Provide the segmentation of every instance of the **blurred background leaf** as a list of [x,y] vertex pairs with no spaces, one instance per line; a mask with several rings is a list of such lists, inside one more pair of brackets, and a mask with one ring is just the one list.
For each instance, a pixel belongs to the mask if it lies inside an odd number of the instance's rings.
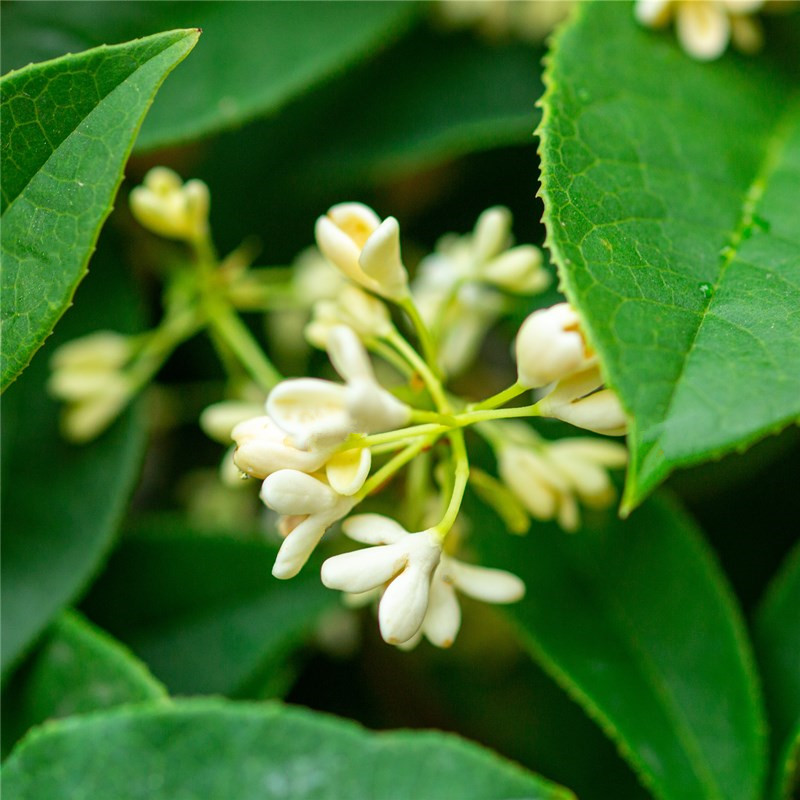
[[87,265],[122,178],[122,170],[149,104],[165,77],[190,51],[200,35],[195,29],[163,33],[115,47],[99,49],[20,70],[2,79],[2,137],[0,167],[3,173],[1,246],[3,259],[2,300],[2,388],[6,387],[30,360],[68,306]]
[[308,640],[322,614],[339,601],[336,595],[323,587],[312,563],[295,580],[281,582],[270,575],[278,547],[260,540],[245,540],[194,531],[178,516],[156,518],[141,522],[122,542],[84,604],[87,614],[131,648],[173,694],[278,695],[284,693],[294,678],[296,651]]
[[791,797],[793,790],[800,788],[797,771],[800,754],[800,544],[794,549],[769,587],[765,597],[755,616],[754,634],[769,715],[773,753],[773,767],[771,797],[777,800]]
[[203,45],[187,72],[160,98],[136,142],[138,151],[176,144],[235,126],[253,118],[275,112],[289,100],[379,50],[408,27],[420,8],[416,2],[340,2],[330,3],[290,2],[234,2],[192,2],[170,3],[134,2],[83,2],[9,3],[4,12],[3,71],[72,51],[81,50],[101,44],[123,41],[169,28],[194,27],[203,29]]
[[137,296],[117,262],[109,239],[94,258],[92,272],[77,292],[77,308],[67,315],[30,368],[3,396],[2,480],[4,496],[14,499],[3,503],[2,572],[2,663],[4,675],[63,606],[75,600],[92,577],[110,547],[136,481],[145,446],[145,432],[141,409],[131,409],[106,433],[89,445],[67,444],[58,430],[58,404],[46,393],[49,357],[57,346],[71,338],[107,326],[126,333],[139,328],[140,313]]
[[4,690],[2,715],[4,755],[26,730],[47,720],[77,715],[120,705],[167,697],[165,689],[123,646],[94,626],[74,611],[64,611],[49,628],[41,643]]
[[539,525],[525,538],[490,534],[497,527],[474,511],[475,530],[488,533],[479,537],[477,547],[482,563],[512,569],[526,581],[527,596],[509,609],[509,614],[535,659],[570,693],[619,745],[621,751],[656,797],[674,800],[691,797],[755,800],[761,796],[765,767],[765,725],[749,646],[738,609],[717,565],[690,520],[673,505],[657,497],[624,522],[597,512],[579,533],[570,536],[553,525]]
[[27,739],[10,758],[3,773],[3,790],[18,800],[58,797],[65,800],[89,797],[140,798],[144,790],[149,800],[173,800],[177,797],[201,797],[205,800],[230,800],[232,785],[239,800],[262,800],[266,797],[323,800],[415,797],[442,800],[484,800],[489,797],[524,797],[528,800],[571,800],[572,794],[468,742],[435,732],[404,732],[373,734],[349,722],[275,704],[251,705],[213,700],[175,702],[170,708],[142,708],[114,711],[55,724]]

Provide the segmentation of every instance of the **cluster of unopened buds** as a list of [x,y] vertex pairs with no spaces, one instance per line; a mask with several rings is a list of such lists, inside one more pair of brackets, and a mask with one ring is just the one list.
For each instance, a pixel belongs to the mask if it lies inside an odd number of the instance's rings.
[[[471,234],[443,236],[433,253],[418,264],[413,282],[402,259],[399,222],[358,203],[339,203],[316,221],[316,248],[303,253],[292,270],[250,267],[241,249],[219,262],[208,231],[208,188],[159,167],[130,195],[134,216],[151,231],[187,245],[193,257],[170,278],[165,295],[165,316],[159,328],[133,338],[101,332],[61,347],[53,357],[52,393],[67,402],[64,430],[74,439],[87,440],[104,428],[182,340],[207,327],[226,362],[237,360],[236,381],[248,374],[247,390],[204,410],[200,425],[214,440],[231,445],[222,472],[224,480],[242,485],[241,476],[261,481],[260,498],[278,517],[277,528],[282,540],[272,572],[280,580],[297,576],[329,529],[341,520],[346,537],[368,547],[332,556],[321,565],[324,585],[345,592],[350,605],[376,601],[382,637],[406,649],[425,637],[438,647],[452,644],[462,621],[456,592],[492,603],[512,603],[524,595],[523,581],[508,572],[463,562],[454,555],[468,522],[460,512],[468,484],[519,535],[535,520],[555,520],[568,532],[580,526],[580,505],[600,509],[613,503],[616,493],[608,471],[625,465],[625,446],[596,436],[548,441],[524,419],[547,416],[608,437],[625,434],[626,419],[616,395],[605,386],[598,359],[585,337],[576,311],[566,302],[532,312],[520,327],[515,339],[516,379],[505,389],[479,402],[450,393],[447,378],[468,374],[492,325],[524,297],[541,293],[551,281],[538,247],[513,244],[509,210],[497,206],[481,214]],[[283,379],[236,312],[243,311],[284,312],[283,304],[305,315],[305,335],[311,345],[325,350],[340,381],[311,377]],[[404,493],[404,524],[377,513],[349,513],[392,484]],[[470,431],[485,440],[495,455],[496,476],[471,463],[465,434]],[[532,390],[534,403],[508,405]],[[405,482],[392,482],[405,469]]]

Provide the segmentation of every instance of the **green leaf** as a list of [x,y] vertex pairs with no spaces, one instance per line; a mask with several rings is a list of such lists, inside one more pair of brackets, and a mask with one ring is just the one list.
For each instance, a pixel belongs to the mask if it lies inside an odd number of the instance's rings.
[[69,305],[76,287],[86,273],[87,264],[122,177],[122,170],[146,111],[166,75],[192,50],[200,31],[182,30],[163,33],[119,46],[107,47],[26,67],[2,77],[0,165],[3,174],[0,245],[3,261],[2,294],[2,370],[0,374],[3,389],[23,370]]
[[153,520],[129,538],[125,539],[87,599],[86,610],[92,618],[128,645],[166,685],[172,694],[220,693],[229,695],[246,694],[283,669],[291,650],[308,638],[321,614],[338,603],[338,596],[321,586],[317,569],[309,568],[292,581],[281,582],[270,576],[277,548],[262,543],[196,533],[187,529],[184,521],[167,519]]
[[9,6],[4,16],[4,62],[18,66],[30,59],[88,47],[110,41],[120,41],[167,28],[200,27],[203,31],[203,46],[160,94],[137,142],[137,151],[162,147],[235,126],[255,117],[273,113],[295,97],[375,52],[402,32],[417,13],[420,4],[405,2],[337,2],[333,3],[273,2],[192,2],[170,3],[134,2],[59,2]]
[[16,674],[4,693],[3,706],[3,748],[8,749],[28,729],[49,719],[60,718],[142,701],[167,697],[165,690],[125,648],[72,610],[63,613],[49,629],[43,642],[23,668]]
[[487,800],[491,798],[524,798],[528,800],[568,800],[572,794],[471,743],[436,732],[396,732],[373,734],[350,722],[276,704],[253,705],[212,700],[177,702],[169,708],[142,708],[101,713],[89,718],[68,720],[43,728],[26,738],[8,761],[3,775],[4,796],[18,800],[97,798],[167,800],[198,798],[205,800],[230,800],[233,786],[237,800],[266,800],[284,798],[295,800],[346,800],[429,798],[440,800]]
[[569,299],[577,306],[612,384],[632,418],[630,438],[632,459],[625,499],[629,509],[642,500],[673,468],[713,458],[781,429],[800,415],[800,165],[800,97],[797,93],[799,30],[797,15],[768,28],[765,52],[754,59],[729,54],[713,64],[697,63],[682,52],[671,32],[653,32],[637,25],[629,3],[585,3],[556,41],[545,79],[544,116],[541,128],[542,189],[548,238]]
[[539,525],[525,538],[496,534],[497,526],[488,522],[474,527],[490,532],[479,541],[483,563],[508,568],[522,577],[528,589],[525,599],[508,610],[535,659],[564,687],[611,736],[649,789],[662,800],[756,800],[760,796],[765,766],[764,722],[751,657],[740,616],[723,576],[691,522],[672,505],[656,497],[624,523],[610,515],[598,515],[578,534],[566,534],[553,525]]
[[106,325],[122,331],[136,327],[136,297],[124,282],[117,262],[100,252],[94,260],[92,277],[83,283],[77,297],[78,308],[68,315],[41,355],[3,397],[2,483],[4,495],[2,553],[2,667],[4,674],[62,607],[76,598],[111,545],[122,512],[135,483],[145,443],[143,421],[135,409],[125,414],[104,436],[87,446],[68,445],[58,433],[58,405],[46,395],[45,385],[48,375],[47,356],[63,341]]
[[772,796],[776,800],[790,797],[792,787],[800,787],[798,767],[800,756],[800,545],[797,545],[770,586],[756,614],[754,632],[757,653],[761,667],[771,729],[774,761],[773,765]]

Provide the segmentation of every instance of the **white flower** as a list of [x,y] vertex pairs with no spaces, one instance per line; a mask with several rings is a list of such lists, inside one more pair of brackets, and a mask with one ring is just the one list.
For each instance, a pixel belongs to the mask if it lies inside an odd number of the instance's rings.
[[322,581],[327,587],[354,593],[362,593],[387,584],[379,605],[379,624],[382,636],[388,643],[399,644],[410,640],[422,626],[428,606],[432,576],[441,558],[441,539],[432,529],[410,534],[392,519],[374,514],[367,514],[349,518],[342,527],[349,537],[375,547],[338,555],[326,560],[322,567]]
[[306,562],[328,528],[336,521],[349,513],[356,501],[351,497],[340,495],[324,482],[297,470],[284,469],[273,473],[265,479],[261,492],[261,497],[265,504],[283,516],[281,527],[285,536],[272,571],[276,578],[287,579],[295,576]]
[[342,203],[331,207],[326,215],[318,218],[315,228],[317,244],[322,253],[351,280],[376,293],[399,301],[408,295],[408,274],[401,260],[398,221],[393,217],[389,217],[382,222],[372,209],[360,203]]
[[268,416],[257,416],[240,423],[234,427],[231,436],[237,445],[234,455],[234,461],[241,471],[250,476],[262,479],[279,470],[288,468],[309,472],[314,472],[322,468],[330,456],[330,449],[302,450],[295,446],[289,436]]
[[635,12],[637,18],[641,23],[650,27],[662,27],[668,24],[674,13],[678,38],[684,50],[695,59],[704,61],[713,60],[721,56],[731,39],[738,49],[748,53],[757,51],[763,43],[763,33],[758,20],[750,16],[763,7],[763,0],[637,0]]
[[482,213],[472,233],[464,235],[448,234],[438,241],[434,253],[422,260],[412,287],[413,296],[423,318],[438,338],[439,364],[445,373],[452,376],[461,372],[473,361],[486,334],[506,307],[506,301],[496,289],[522,294],[529,294],[541,291],[549,284],[550,276],[542,267],[542,252],[536,247],[524,245],[508,249],[512,242],[510,212],[505,207],[493,207]]
[[361,338],[382,338],[390,334],[393,328],[389,312],[384,303],[353,285],[345,285],[334,299],[319,300],[313,307],[313,320],[305,327],[305,336],[312,345],[323,349],[327,347],[328,337],[332,329],[339,325],[344,325],[352,329]]
[[71,441],[81,443],[89,441],[104,431],[126,406],[131,398],[132,388],[126,376],[122,373],[110,373],[101,386],[96,386],[92,391],[70,401],[63,411],[61,418],[61,427],[63,435]]
[[184,184],[179,175],[172,170],[164,167],[157,167],[150,170],[144,178],[143,185],[133,189],[130,194],[130,207],[135,218],[145,227],[162,236],[187,241],[195,241],[202,238],[207,234],[210,199],[208,187],[202,180],[190,180]]
[[525,584],[520,578],[504,570],[488,568],[468,564],[443,554],[432,578],[428,608],[420,628],[416,635],[401,645],[401,649],[412,649],[424,635],[436,647],[446,648],[452,645],[460,628],[461,612],[456,590],[475,599],[490,603],[505,604],[516,602],[525,595]]
[[263,403],[257,403],[239,400],[230,400],[212,404],[205,408],[201,414],[199,421],[200,427],[208,437],[222,444],[229,444],[232,439],[232,432],[239,424],[259,416],[263,408]]
[[563,439],[548,444],[532,438],[526,444],[521,438],[516,441],[512,438],[499,450],[498,469],[501,478],[534,517],[541,520],[556,519],[564,530],[573,531],[577,529],[580,519],[577,500],[592,508],[604,508],[612,503],[616,494],[607,472],[608,468],[619,468],[627,462],[627,452],[625,447],[616,443],[586,438]]
[[282,382],[272,390],[267,401],[267,413],[281,429],[291,436],[294,443],[301,449],[323,447],[342,442],[351,432],[369,433],[401,427],[410,420],[410,408],[379,385],[366,352],[357,335],[347,326],[336,326],[330,330],[327,343],[329,355],[334,366],[346,383],[342,385],[329,381],[310,378],[293,379]]
[[446,26],[455,28],[474,27],[481,34],[490,39],[495,39],[513,36],[530,42],[539,42],[566,16],[573,4],[570,0],[441,0],[434,5],[437,15]]
[[528,316],[519,329],[515,343],[515,349],[519,383],[529,388],[538,388],[566,377],[595,363],[596,359],[581,330],[579,318],[573,308],[567,303],[560,303],[549,308],[537,310]]
[[602,389],[603,379],[598,366],[593,366],[567,377],[557,383],[552,391],[537,403],[542,415],[557,418],[576,426],[599,433],[612,436],[623,435],[627,432],[627,418],[616,393],[607,388]]
[[71,341],[57,348],[50,360],[51,373],[47,385],[48,393],[67,404],[62,414],[61,423],[64,435],[72,441],[85,442],[100,434],[116,417],[128,402],[133,390],[128,377],[123,370],[135,350],[132,338],[110,331],[100,331]]

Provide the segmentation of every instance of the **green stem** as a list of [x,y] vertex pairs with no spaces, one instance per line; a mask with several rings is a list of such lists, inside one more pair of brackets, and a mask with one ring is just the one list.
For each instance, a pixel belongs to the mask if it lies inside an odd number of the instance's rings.
[[197,333],[206,322],[196,309],[185,309],[178,312],[168,313],[159,327],[146,337],[145,341],[135,359],[128,369],[132,394],[136,393],[154,377],[177,346]]
[[506,389],[478,403],[468,405],[468,410],[472,411],[493,409],[503,405],[525,392],[528,388],[517,382]]
[[269,360],[249,330],[234,311],[226,305],[214,302],[209,309],[209,323],[212,329],[237,357],[253,379],[266,394],[276,385],[283,379],[281,375]]
[[406,378],[410,378],[415,370],[394,350],[387,344],[379,339],[374,337],[365,339],[365,344],[368,349],[389,363]]
[[399,302],[401,307],[409,317],[419,340],[426,360],[437,377],[437,382],[439,377],[438,358],[436,348],[430,333],[415,304],[410,295]]
[[450,436],[455,464],[455,478],[449,504],[442,519],[434,528],[443,541],[453,526],[459,513],[469,478],[469,463],[463,431],[454,429]]
[[395,330],[385,338],[408,362],[421,376],[438,410],[442,413],[446,414],[451,410],[441,382],[428,365],[402,336]]
[[381,486],[398,471],[410,461],[427,446],[435,440],[436,436],[429,436],[409,445],[391,459],[368,479],[356,496],[359,501],[363,499]]

